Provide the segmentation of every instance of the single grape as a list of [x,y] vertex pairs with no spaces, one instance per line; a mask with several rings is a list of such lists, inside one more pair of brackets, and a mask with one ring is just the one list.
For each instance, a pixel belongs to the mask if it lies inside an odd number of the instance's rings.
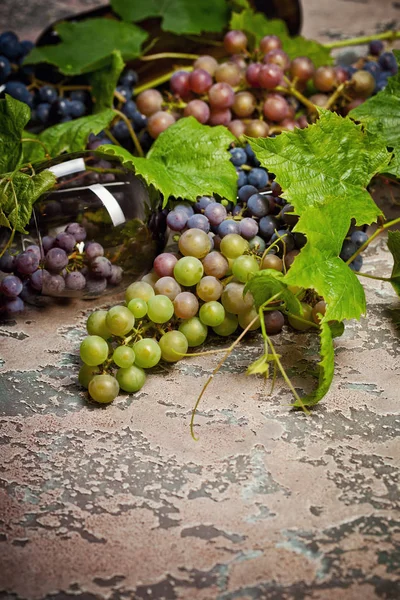
[[261,69],[262,65],[261,63],[251,63],[247,68],[245,73],[246,79],[249,84],[252,88],[259,88],[260,86],[258,79],[259,73]]
[[360,70],[354,73],[350,81],[351,86],[348,88],[353,96],[362,98],[366,98],[370,96],[374,90],[376,84],[375,79],[373,75],[367,71]]
[[159,279],[155,284],[154,288],[156,295],[163,295],[168,297],[172,302],[178,294],[182,291],[180,286],[178,282],[171,276],[164,276]]
[[128,87],[134,87],[138,82],[138,75],[134,70],[130,69],[128,69],[121,75],[119,83],[122,85]]
[[300,331],[304,331],[308,329],[312,326],[313,321],[312,312],[312,308],[308,303],[301,302],[302,313],[300,314],[301,319],[293,315],[288,315],[288,321],[291,326],[295,329]]
[[248,174],[248,183],[254,186],[258,189],[262,189],[268,185],[268,174],[266,170],[262,168],[252,168]]
[[149,284],[154,290],[154,286],[159,277],[155,271],[152,271],[150,272],[141,278],[141,282],[142,282]]
[[246,35],[242,31],[238,30],[231,30],[226,33],[224,37],[224,46],[226,51],[230,54],[239,54],[246,50],[248,41]]
[[206,233],[200,229],[189,229],[181,235],[178,243],[180,252],[185,256],[190,256],[201,259],[205,257],[211,251],[211,244],[210,239]]
[[320,301],[315,304],[315,305],[312,310],[312,317],[314,322],[319,325],[321,321],[321,319],[319,315],[325,316],[326,310],[326,304],[324,301]]
[[381,66],[384,71],[389,71],[392,75],[397,73],[398,69],[396,58],[392,52],[383,52],[379,57],[378,61],[380,66]]
[[235,259],[232,266],[232,272],[236,279],[243,283],[247,282],[249,278],[251,278],[253,274],[259,271],[259,263],[255,258],[248,255],[242,255]]
[[169,362],[176,362],[182,358],[187,353],[188,347],[188,342],[184,334],[177,330],[173,330],[164,334],[159,341],[159,345],[161,350],[161,356],[164,361]]
[[360,271],[363,264],[363,259],[361,255],[358,255],[349,265],[350,268],[354,271]]
[[190,256],[186,256],[178,260],[174,268],[174,276],[177,282],[187,287],[190,287],[197,284],[203,276],[203,266],[199,259]]
[[22,292],[23,286],[22,282],[17,276],[11,275],[7,275],[0,283],[0,293],[9,298],[14,298],[18,296]]
[[208,327],[202,323],[198,317],[193,317],[189,319],[182,322],[179,326],[179,331],[186,337],[189,347],[194,347],[199,346],[204,343],[207,337],[208,331]]
[[95,242],[89,242],[85,247],[85,255],[87,259],[91,261],[98,257],[103,256],[104,254],[104,249],[99,243]]
[[138,298],[143,300],[146,302],[156,294],[152,286],[148,283],[144,281],[138,281],[131,284],[127,289],[125,293],[125,300],[127,304],[131,301],[130,300]]
[[245,185],[239,189],[238,193],[238,197],[241,202],[244,203],[254,194],[258,193],[258,189],[252,185]]
[[172,93],[177,95],[182,98],[186,98],[190,92],[190,73],[183,70],[179,70],[174,73],[171,77],[170,82],[170,88]]
[[125,368],[129,367],[134,364],[135,358],[135,354],[134,350],[130,347],[126,345],[120,345],[115,349],[112,357],[114,362],[118,367]]
[[78,380],[81,386],[87,389],[88,389],[89,384],[92,379],[95,375],[99,374],[99,369],[95,366],[90,366],[85,364],[81,366],[81,367],[78,374]]
[[216,203],[211,203],[204,209],[204,214],[207,218],[212,226],[217,226],[227,217],[227,213],[226,209],[222,204]]
[[173,124],[175,123],[175,117],[170,113],[163,111],[158,111],[150,116],[148,120],[148,131],[151,137],[155,139],[164,131]]
[[210,229],[210,223],[206,216],[202,214],[195,214],[190,217],[187,222],[187,227],[191,229],[199,229],[205,232],[206,233],[208,233]]
[[357,249],[359,249],[368,239],[368,234],[360,230],[357,230],[352,232],[351,237],[351,241],[355,244]]
[[281,84],[284,74],[283,70],[277,65],[272,63],[268,64],[262,65],[259,71],[258,76],[258,82],[260,87],[264,89],[271,90],[277,86]]
[[199,308],[199,303],[195,295],[190,292],[180,292],[175,298],[173,302],[174,308],[175,316],[181,319],[188,319],[192,317],[196,316]]
[[184,117],[192,116],[197,119],[200,123],[205,124],[209,119],[210,115],[210,111],[209,107],[207,103],[199,99],[195,99],[188,102],[184,109]]
[[252,195],[247,201],[247,206],[248,210],[252,216],[259,218],[266,216],[270,212],[270,207],[268,198],[258,193]]
[[332,67],[326,66],[322,66],[316,69],[313,80],[315,88],[322,92],[331,92],[337,84],[335,69]]
[[143,300],[139,298],[133,298],[128,304],[128,308],[132,313],[134,315],[135,319],[140,319],[147,315],[147,303]]
[[117,336],[122,337],[129,333],[132,329],[135,323],[135,319],[131,311],[126,307],[121,305],[117,305],[108,310],[106,318],[106,323],[107,327],[113,335]]
[[11,64],[8,58],[4,56],[0,56],[0,84],[3,84],[7,79],[10,74],[11,74],[12,68]]
[[161,349],[157,341],[151,338],[144,338],[134,343],[133,349],[135,356],[135,365],[141,368],[145,368],[145,369],[154,367],[160,361],[161,357]]
[[279,224],[277,219],[272,216],[268,215],[259,220],[259,231],[261,235],[265,241],[269,241],[274,233],[278,228]]
[[112,265],[110,261],[106,257],[102,256],[99,256],[91,261],[90,266],[91,273],[96,277],[101,278],[107,278],[111,276],[112,270]]
[[290,67],[290,75],[292,79],[297,79],[298,82],[303,83],[307,82],[308,80],[312,78],[315,72],[315,68],[313,63],[311,59],[304,56],[293,58]]
[[82,342],[80,346],[80,355],[81,359],[86,365],[91,366],[96,366],[106,361],[109,352],[109,348],[107,343],[102,337],[95,335],[88,335]]
[[299,232],[295,232],[292,234],[295,242],[295,247],[298,249],[300,249],[304,247],[307,242],[307,238],[306,237],[303,233]]
[[202,278],[199,282],[196,287],[196,293],[199,298],[205,302],[215,301],[220,298],[224,288],[222,284],[216,277],[208,275]]
[[229,84],[225,83],[217,83],[212,85],[208,91],[208,97],[210,106],[214,109],[222,109],[229,108],[233,105],[235,96],[232,88]]
[[154,261],[153,267],[155,271],[159,277],[172,276],[174,267],[177,262],[177,258],[174,254],[167,252],[159,254]]
[[300,252],[297,248],[286,253],[284,259],[284,263],[287,270],[291,267],[295,259],[298,255]]
[[106,290],[107,286],[107,279],[95,277],[89,273],[86,280],[86,287],[85,294],[94,297],[99,296]]
[[229,266],[228,262],[223,255],[216,251],[212,251],[202,260],[205,275],[213,276],[219,279],[223,278],[227,274]]
[[133,365],[127,368],[119,368],[116,374],[116,379],[118,383],[120,388],[124,391],[129,393],[133,393],[138,391],[142,388],[144,384],[146,379],[146,375],[143,369],[135,365]]
[[30,275],[30,281],[32,288],[38,291],[42,291],[43,286],[43,282],[49,277],[50,277],[50,274],[47,270],[39,268],[39,269]]
[[72,235],[75,238],[76,242],[81,242],[85,240],[87,235],[85,228],[78,224],[80,223],[71,223],[66,227],[65,232]]
[[186,226],[188,220],[188,216],[185,211],[173,210],[167,215],[167,224],[169,228],[173,231],[177,231],[179,232],[183,230]]
[[92,312],[88,318],[86,325],[87,330],[89,335],[98,336],[102,338],[107,339],[111,336],[111,333],[107,326],[106,322],[107,312],[106,310],[97,310]]
[[112,376],[108,374],[102,374],[100,375],[96,375],[90,380],[88,388],[89,394],[93,400],[99,403],[110,403],[118,396],[120,387],[118,381]]
[[146,116],[150,116],[158,111],[160,111],[163,103],[163,98],[161,94],[158,90],[153,89],[149,89],[142,92],[138,95],[136,101],[139,112]]
[[263,254],[266,248],[266,246],[265,242],[260,236],[256,235],[251,239],[249,241],[249,249],[255,252],[259,255]]
[[[234,101],[232,107],[233,112],[239,117],[244,118],[250,117],[253,113],[256,107],[256,100],[253,94],[247,91],[243,91],[235,94]],[[238,165],[245,164],[246,160]]]
[[284,71],[288,70],[290,66],[290,61],[289,57],[286,52],[284,52],[281,48],[277,48],[269,51],[264,57],[263,62],[266,64],[274,64],[280,67]]
[[247,240],[251,240],[255,236],[258,234],[259,228],[257,221],[251,218],[246,217],[239,222],[239,234]]
[[157,323],[165,323],[169,321],[172,317],[174,313],[174,306],[171,300],[165,295],[157,295],[152,297],[147,301],[148,309],[148,317],[152,322]]
[[234,314],[238,314],[247,310],[249,310],[253,307],[254,301],[252,296],[248,291],[244,296],[243,294],[245,285],[241,283],[231,282],[226,285],[226,286],[222,294],[221,299],[222,304],[227,312]]
[[6,250],[0,258],[0,271],[4,272],[9,273],[13,272],[15,261],[15,256],[10,254],[7,250]]
[[312,103],[316,105],[316,106],[325,107],[325,106],[329,99],[329,96],[321,93],[322,94],[315,94],[311,95],[309,99]]
[[221,125],[228,126],[232,118],[232,114],[229,108],[223,109],[212,109],[210,113],[210,117],[209,118],[208,123],[213,126]]
[[248,180],[247,175],[245,171],[241,169],[237,169],[236,171],[238,175],[238,178],[237,185],[239,189],[248,183]]
[[205,208],[210,204],[212,203],[216,203],[215,199],[212,197],[206,196],[202,196],[197,199],[197,200],[194,206],[197,213],[198,212],[204,212]]
[[341,251],[339,255],[342,260],[346,261],[350,259],[353,254],[357,251],[357,247],[355,243],[353,241],[345,239],[343,243]]
[[267,254],[263,259],[261,264],[260,269],[264,270],[265,269],[272,269],[277,271],[282,272],[283,268],[283,260],[274,254]]
[[44,295],[55,296],[61,296],[65,289],[65,282],[64,278],[60,275],[50,275],[42,278],[42,292]]
[[218,234],[221,239],[227,235],[232,234],[239,234],[240,230],[239,222],[235,221],[232,219],[225,219],[218,227]]
[[276,242],[275,246],[281,253],[284,248],[286,253],[287,253],[294,249],[295,245],[293,235],[291,232],[284,230],[279,230],[273,234],[270,240],[270,244]]
[[220,247],[221,252],[226,258],[230,258],[234,259],[243,254],[248,250],[249,246],[247,240],[243,239],[240,235],[236,234],[229,234],[222,239]]
[[199,312],[199,318],[203,324],[212,327],[216,327],[222,324],[225,318],[225,310],[221,303],[214,301],[210,301],[202,305]]
[[16,298],[11,298],[6,301],[4,305],[4,308],[7,314],[10,316],[18,315],[24,311],[25,307],[24,301],[19,297],[14,297]]
[[193,92],[200,95],[205,94],[209,90],[213,83],[213,79],[206,69],[197,68],[192,71],[189,75],[189,89]]
[[384,48],[384,43],[380,40],[374,40],[369,43],[369,54],[370,54],[374,56],[378,56],[383,52]]
[[76,240],[74,236],[69,233],[65,232],[60,232],[62,233],[57,234],[55,240],[55,246],[56,246],[63,249],[67,253],[71,253],[74,248],[76,244]]
[[65,277],[65,285],[67,289],[79,291],[77,290],[83,290],[86,286],[86,278],[81,272],[77,271],[69,272]]
[[263,137],[267,137],[269,133],[269,127],[267,123],[263,121],[257,119],[251,121],[246,125],[245,134],[251,137],[256,137],[254,138]]
[[236,166],[241,166],[247,163],[247,157],[246,153],[244,149],[239,147],[235,147],[231,149],[230,148],[231,159],[230,159],[232,163]]
[[266,311],[264,314],[264,318],[265,328],[267,335],[275,335],[281,332],[285,321],[284,316],[278,309],[273,311]]
[[259,45],[260,49],[263,54],[266,54],[272,50],[278,49],[282,48],[282,43],[278,36],[272,35],[268,35],[263,37],[260,41]]
[[120,284],[122,282],[123,276],[123,268],[117,265],[112,265],[111,268],[111,273],[109,277],[108,278],[108,283],[115,286]]
[[236,330],[238,326],[238,318],[236,315],[226,312],[225,313],[225,317],[221,324],[213,327],[213,330],[217,335],[225,337],[232,335]]
[[28,275],[32,273],[38,269],[40,260],[34,253],[25,251],[15,257],[15,267],[18,272],[22,274]]
[[183,202],[179,202],[181,203],[176,204],[173,210],[182,211],[186,213],[189,219],[194,214],[194,210],[193,206],[189,203]]
[[211,76],[213,76],[217,67],[218,67],[218,63],[215,58],[209,55],[203,55],[196,59],[196,60],[193,65],[194,69],[203,69],[207,71]]
[[254,331],[260,328],[260,319],[257,311],[254,307],[249,310],[239,313],[238,318],[239,325],[242,329],[246,329],[254,319],[254,323],[249,327],[248,331]]
[[22,102],[31,106],[33,99],[29,91],[25,85],[21,82],[17,81],[7,81],[5,84],[5,90],[4,88],[5,93]]
[[[233,62],[226,62],[219,65],[216,70],[214,76],[216,81],[219,83],[223,82],[228,84],[233,87],[238,86],[242,78],[241,68]],[[212,84],[212,77],[211,82]]]
[[289,116],[290,109],[288,103],[284,97],[277,94],[270,94],[266,99],[263,105],[263,113],[266,118],[272,121],[276,122],[280,122]]

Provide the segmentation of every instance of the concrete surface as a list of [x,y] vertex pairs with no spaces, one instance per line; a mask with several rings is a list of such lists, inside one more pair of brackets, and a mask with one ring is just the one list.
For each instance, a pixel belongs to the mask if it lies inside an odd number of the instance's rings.
[[[259,336],[252,337],[232,355],[204,397],[196,420],[200,442],[193,442],[189,434],[190,412],[203,383],[215,365],[214,356],[191,358],[172,368],[156,368],[139,395],[121,395],[111,407],[99,408],[91,405],[77,385],[78,345],[84,334],[84,322],[93,305],[81,302],[31,314],[0,329],[0,599],[5,600],[96,600],[142,600],[159,599],[192,600],[364,600],[400,598],[400,539],[398,481],[399,469],[399,333],[393,322],[399,318],[399,303],[389,285],[367,279],[368,317],[350,323],[336,345],[336,373],[331,391],[310,417],[289,411],[290,394],[280,379],[272,396],[268,396],[269,384],[258,378],[245,378],[246,365],[262,351]],[[306,1],[305,31],[321,35],[327,30],[341,34],[363,33],[400,14],[394,2]],[[315,336],[285,332],[275,341],[298,391],[310,389],[317,348]],[[364,272],[389,275],[391,262],[381,240],[368,251]],[[20,24],[27,29],[41,23],[37,11],[44,6],[42,17],[78,8],[78,3],[40,3],[36,0],[28,8],[39,20]],[[0,9],[3,23],[5,11],[18,13],[18,3],[3,2]]]

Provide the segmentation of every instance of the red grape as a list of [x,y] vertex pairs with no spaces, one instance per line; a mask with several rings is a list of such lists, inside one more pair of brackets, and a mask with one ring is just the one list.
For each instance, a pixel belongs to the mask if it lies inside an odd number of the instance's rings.
[[148,131],[152,138],[156,139],[159,135],[175,122],[175,119],[173,115],[167,112],[162,111],[158,111],[151,116],[148,121]]
[[297,57],[291,62],[290,69],[290,74],[292,78],[296,78],[299,83],[307,82],[314,75],[315,69],[313,62],[307,57]]
[[247,81],[251,87],[255,88],[259,88],[260,86],[258,80],[259,73],[262,66],[261,63],[251,63],[247,68],[246,73],[246,77]]
[[246,49],[248,40],[246,35],[242,31],[236,30],[230,30],[224,37],[224,46],[226,51],[230,54],[236,54],[240,53]]
[[189,80],[188,84],[190,89],[197,94],[203,94],[209,90],[213,83],[212,77],[209,72],[204,69],[197,68],[189,76]]
[[270,94],[266,99],[263,106],[263,113],[266,118],[272,121],[276,122],[280,122],[289,117],[290,113],[289,105],[284,97],[280,95],[276,94]]
[[263,62],[266,64],[275,64],[282,68],[285,72],[289,68],[290,64],[290,60],[288,55],[280,48],[273,50],[269,51],[264,57]]
[[336,65],[335,70],[337,81],[339,84],[343,83],[348,80],[350,79],[349,74],[347,70],[343,67],[341,66],[337,66]]
[[209,55],[201,55],[194,63],[194,69],[202,69],[206,71],[212,76],[214,75],[215,71],[218,66],[218,63],[215,58]]
[[318,68],[315,72],[313,80],[315,86],[318,91],[324,92],[328,92],[332,91],[337,84],[337,79],[335,69],[332,67],[327,66],[323,67],[323,66]]
[[311,96],[310,95],[309,99],[311,102],[317,106],[324,107],[329,99],[328,95],[324,94],[315,94]]
[[172,93],[178,95],[183,98],[187,97],[190,92],[190,85],[189,81],[190,77],[190,73],[186,71],[181,70],[175,72],[172,76],[170,80],[170,88]]
[[231,122],[232,114],[229,108],[225,108],[223,109],[212,109],[210,116],[208,121],[210,125],[224,125],[226,126]]
[[199,99],[196,99],[189,102],[184,109],[184,117],[191,116],[197,119],[200,123],[205,124],[208,120],[210,116],[210,111],[209,107],[207,103]]
[[282,43],[280,39],[276,36],[274,35],[267,35],[262,38],[259,45],[261,51],[264,55],[271,51],[271,50],[280,49],[282,48]]
[[238,138],[245,133],[245,130],[246,126],[244,122],[239,119],[235,119],[230,122],[227,127],[231,132],[234,135]]
[[223,82],[227,83],[233,87],[238,85],[240,82],[242,77],[240,69],[235,63],[230,62],[226,62],[218,66],[215,72],[215,78],[217,82]]
[[268,124],[264,121],[260,120],[253,120],[246,125],[245,134],[251,137],[267,137],[269,132],[269,128]]
[[219,109],[228,108],[232,106],[234,101],[234,92],[232,88],[229,84],[225,83],[216,83],[210,88],[208,92],[209,102],[213,110],[214,109]]
[[158,111],[160,111],[163,103],[163,98],[161,94],[158,90],[153,89],[149,89],[144,91],[139,94],[136,100],[137,107],[140,113],[149,116],[153,114]]
[[234,113],[239,117],[247,117],[251,116],[254,111],[256,107],[256,100],[253,94],[247,91],[243,91],[236,94],[232,108]]
[[278,65],[274,64],[267,64],[262,66],[259,72],[258,79],[261,88],[270,90],[274,88],[281,83],[283,76],[283,71]]

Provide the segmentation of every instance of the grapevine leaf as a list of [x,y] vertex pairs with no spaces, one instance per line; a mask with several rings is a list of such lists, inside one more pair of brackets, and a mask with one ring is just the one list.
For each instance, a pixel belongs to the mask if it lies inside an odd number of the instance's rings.
[[328,111],[321,110],[319,121],[304,130],[298,129],[294,132],[283,133],[275,138],[257,139],[250,140],[251,145],[262,165],[275,173],[278,181],[285,191],[285,197],[293,206],[300,218],[295,230],[304,233],[308,240],[285,277],[286,283],[316,290],[327,301],[327,309],[324,321],[357,318],[365,311],[365,297],[363,289],[353,272],[339,257],[343,241],[347,234],[352,218],[359,225],[372,223],[381,213],[366,189],[371,177],[387,165],[390,155],[381,139],[364,130],[348,118],[344,118]]
[[111,4],[114,11],[122,17],[125,21],[136,22],[152,17],[159,17],[163,20],[161,26],[164,31],[169,31],[178,34],[199,34],[203,32],[219,32],[227,26],[229,14],[227,3],[223,0],[202,0],[200,2],[189,0],[112,0]]
[[279,295],[278,300],[282,300],[286,305],[287,310],[294,314],[300,315],[302,311],[300,303],[298,299],[287,287],[283,274],[273,269],[263,269],[253,275],[246,285],[244,292],[250,291],[254,299],[255,306],[259,308],[274,296]]
[[154,143],[146,158],[135,157],[121,147],[109,145],[100,147],[99,152],[119,158],[127,168],[134,170],[136,174],[142,177],[148,185],[153,185],[164,197],[163,205],[166,205],[170,196],[194,201],[198,196],[206,194],[216,194],[233,202],[236,200],[237,175],[234,167],[230,161],[230,155],[227,149],[236,138],[223,126],[211,127],[200,124],[194,117],[187,117],[179,120],[160,135]]
[[330,55],[330,50],[318,42],[300,36],[290,37],[285,22],[278,19],[268,20],[264,14],[259,12],[254,12],[251,8],[247,8],[241,12],[233,12],[230,24],[230,29],[237,29],[245,32],[253,42],[253,46],[258,46],[261,38],[267,35],[276,35],[281,39],[283,47],[291,59],[300,56],[308,56],[314,63],[316,67],[332,64],[332,59]]
[[76,22],[62,22],[56,25],[55,29],[61,38],[61,43],[54,45],[35,47],[25,59],[24,64],[32,64],[44,62],[56,65],[60,71],[66,75],[74,75],[91,72],[109,64],[110,56],[114,51],[119,51],[124,60],[131,60],[140,56],[142,43],[149,37],[145,31],[132,24],[111,19],[99,18],[94,18]]
[[38,174],[33,176],[20,172],[9,174],[9,178],[5,177],[0,184],[0,210],[4,211],[11,226],[21,233],[26,233],[25,228],[30,219],[34,202],[45,192],[53,187],[56,180],[56,176],[47,169]]
[[253,375],[258,374],[263,375],[267,379],[269,376],[270,366],[269,362],[274,362],[275,358],[273,354],[264,354],[257,359],[247,367],[246,375]]
[[321,344],[320,353],[322,358],[319,363],[319,378],[318,387],[311,393],[302,398],[300,404],[297,400],[292,406],[299,408],[303,408],[303,406],[312,406],[318,403],[327,393],[331,385],[334,373],[334,356],[333,337],[343,334],[343,327],[339,329],[337,324],[331,325],[325,322],[321,324],[320,335]]
[[[41,134],[36,137],[29,133],[28,136],[36,141],[24,143],[24,162],[37,162],[44,159],[46,155],[46,151],[52,158],[64,152],[78,152],[85,148],[88,138],[91,133],[97,134],[106,127],[114,117],[114,112],[111,108],[98,113],[56,125],[45,130]],[[37,141],[42,143],[43,145],[38,144]]]
[[391,275],[391,283],[398,296],[400,296],[400,231],[388,231],[388,248],[392,255],[394,260],[394,263]]
[[94,104],[94,112],[98,113],[108,108],[113,108],[114,91],[117,86],[118,80],[125,64],[119,51],[114,51],[110,58],[110,62],[102,68],[92,73],[89,78],[92,88],[92,92],[91,92]]
[[4,99],[0,100],[0,142],[1,146],[0,159],[0,173],[6,173],[14,170],[21,164],[22,158],[22,144],[21,140],[22,132],[30,117],[30,109],[26,104],[15,99],[8,95]]

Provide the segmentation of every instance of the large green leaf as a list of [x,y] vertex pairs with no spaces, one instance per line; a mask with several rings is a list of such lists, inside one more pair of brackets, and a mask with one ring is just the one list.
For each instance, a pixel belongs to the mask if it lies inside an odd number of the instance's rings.
[[391,275],[391,283],[398,296],[400,296],[400,231],[388,231],[388,247],[394,259],[394,263]]
[[43,193],[52,188],[56,180],[56,176],[47,169],[38,174],[33,176],[19,172],[12,174],[8,174],[11,180],[4,178],[0,184],[0,211],[4,211],[11,226],[21,233],[25,233],[25,227],[29,221],[31,216],[33,204]]
[[64,152],[77,152],[85,149],[88,138],[91,133],[97,134],[106,127],[110,123],[114,116],[114,111],[110,108],[98,113],[56,125],[45,130],[39,136],[34,136],[28,132],[25,139],[33,139],[32,143],[28,141],[24,143],[24,162],[34,163],[44,159],[47,152],[51,157],[55,157]]
[[301,305],[297,297],[288,289],[282,273],[272,269],[264,269],[254,274],[245,286],[245,292],[250,291],[254,299],[255,306],[259,308],[274,296],[278,295],[278,300],[282,300],[285,304],[287,310],[291,313],[301,315]]
[[113,108],[114,92],[118,82],[119,77],[123,69],[125,64],[119,51],[114,51],[111,55],[109,63],[100,69],[90,74],[89,78],[92,89],[91,93],[94,105],[94,111],[92,112],[98,113],[108,108]]
[[15,99],[8,95],[4,99],[0,100],[0,173],[6,173],[14,170],[21,164],[22,156],[22,144],[21,139],[23,130],[30,118],[30,109],[26,104]]
[[316,41],[307,39],[301,36],[290,37],[286,25],[283,21],[278,19],[268,20],[264,14],[259,12],[255,12],[250,8],[246,8],[245,10],[233,13],[230,22],[230,29],[237,29],[245,32],[251,40],[253,46],[257,46],[262,37],[269,35],[276,35],[281,39],[283,47],[291,59],[300,56],[308,56],[314,63],[316,67],[331,64],[333,61],[330,55],[330,50]]
[[75,75],[90,72],[109,64],[110,56],[114,51],[119,51],[124,60],[131,60],[140,56],[142,44],[148,36],[146,32],[132,24],[105,18],[94,18],[76,22],[62,22],[54,27],[62,40],[60,44],[39,47],[35,47],[25,59],[24,63],[28,64],[45,62],[56,65],[61,72],[67,75]]
[[318,403],[326,394],[329,390],[334,374],[334,355],[333,338],[342,335],[344,328],[342,324],[336,323],[327,323],[325,322],[321,324],[320,335],[321,345],[320,349],[321,359],[319,363],[319,380],[317,388],[311,393],[301,398],[301,403],[296,401],[293,406],[299,408],[306,406],[312,406]]
[[381,213],[366,189],[373,175],[381,170],[388,162],[390,155],[381,139],[364,130],[348,118],[344,118],[328,111],[320,110],[320,120],[303,130],[284,133],[272,139],[250,139],[251,145],[262,165],[275,173],[278,181],[285,192],[284,197],[292,204],[300,218],[295,230],[307,235],[307,243],[285,277],[286,283],[314,289],[325,298],[327,305],[325,321],[358,318],[365,310],[365,297],[363,289],[353,272],[339,257],[343,241],[347,234],[352,218],[359,225],[372,223]]
[[226,0],[111,0],[112,9],[126,21],[140,21],[152,17],[160,17],[162,21],[162,30],[179,34],[199,34],[203,32],[219,32],[225,28],[228,23],[229,12]]
[[206,194],[215,194],[234,202],[236,198],[237,175],[234,167],[230,161],[230,155],[227,148],[236,138],[223,126],[211,127],[200,124],[193,116],[179,120],[160,135],[154,143],[146,158],[135,157],[121,147],[108,145],[99,148],[103,153],[120,158],[124,165],[133,170],[145,180],[148,185],[152,185],[161,192],[164,198],[164,207],[167,203],[170,196],[194,201],[198,196]]

